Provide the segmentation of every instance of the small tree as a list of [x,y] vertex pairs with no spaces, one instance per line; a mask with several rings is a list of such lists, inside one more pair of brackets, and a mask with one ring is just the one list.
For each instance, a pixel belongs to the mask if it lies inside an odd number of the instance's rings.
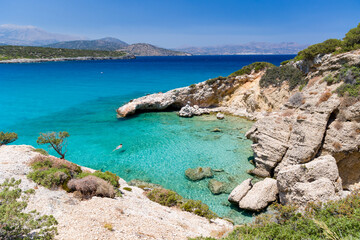
[[0,132],[0,146],[3,145],[4,145],[14,142],[16,139],[17,141],[18,135],[16,133],[12,132],[8,132],[4,133],[5,132]]
[[50,216],[46,215],[41,216],[37,211],[25,211],[30,193],[34,193],[33,189],[23,192],[19,187],[21,180],[15,181],[15,179],[6,179],[0,186],[0,239],[52,239],[57,232],[56,224],[58,224],[55,218],[51,214]]
[[41,133],[37,140],[37,142],[39,145],[46,144],[50,144],[50,145],[61,157],[61,159],[64,159],[67,151],[66,148],[66,142],[67,144],[66,138],[70,136],[68,132],[64,131],[62,132],[57,132],[59,133],[54,132],[46,133]]

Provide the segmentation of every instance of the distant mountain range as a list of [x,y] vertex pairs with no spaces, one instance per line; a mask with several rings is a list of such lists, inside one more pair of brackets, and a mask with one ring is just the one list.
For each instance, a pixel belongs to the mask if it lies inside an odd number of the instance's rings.
[[309,45],[300,44],[293,42],[272,43],[264,42],[250,42],[250,43],[235,45],[212,46],[206,47],[192,47],[178,48],[174,50],[176,50],[190,53],[194,55],[233,55],[256,54],[296,54],[300,51],[306,48]]
[[171,50],[163,48],[160,48],[150,44],[144,43],[135,43],[137,44],[132,44],[118,50],[122,51],[127,52],[136,56],[189,56],[192,55],[184,52]]
[[90,50],[101,50],[114,51],[128,46],[128,44],[120,40],[115,38],[107,37],[108,38],[104,38],[96,40],[81,40],[71,41],[59,42],[47,45],[44,47],[59,48],[75,49]]
[[69,41],[74,40],[85,39],[84,38],[73,36],[60,34],[50,33],[43,30],[39,28],[32,26],[21,26],[8,24],[0,25],[0,45],[11,45],[34,46],[40,46],[44,45],[58,42],[63,41]]

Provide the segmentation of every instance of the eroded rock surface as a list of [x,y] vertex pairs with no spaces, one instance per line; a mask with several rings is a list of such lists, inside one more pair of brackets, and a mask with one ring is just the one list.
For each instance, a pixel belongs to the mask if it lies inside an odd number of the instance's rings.
[[252,187],[253,186],[251,182],[252,179],[250,178],[244,181],[234,189],[233,189],[228,198],[228,202],[229,201],[233,203],[239,203],[239,202],[248,192]]

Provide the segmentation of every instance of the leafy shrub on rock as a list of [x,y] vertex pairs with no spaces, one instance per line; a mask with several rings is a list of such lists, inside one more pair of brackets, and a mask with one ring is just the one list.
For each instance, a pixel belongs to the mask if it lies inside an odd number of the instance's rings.
[[350,30],[349,31],[345,36],[343,40],[344,50],[344,51],[348,51],[360,48],[360,22],[357,27]]
[[218,81],[218,80],[222,81],[228,79],[226,77],[218,76],[220,77],[213,78],[206,81],[206,84],[211,85]]
[[19,187],[21,181],[19,179],[18,181],[6,179],[0,186],[0,239],[53,239],[57,232],[57,227],[56,229],[57,221],[53,216],[44,215],[42,216],[35,211],[25,211],[27,204],[30,191],[23,192]]
[[360,86],[360,66],[344,66],[336,77],[338,82],[342,81],[344,82],[341,86],[337,88],[336,93],[337,91],[338,95],[343,96],[347,94],[352,97],[355,97],[359,96]]
[[67,151],[66,148],[66,138],[70,136],[68,132],[64,131],[62,132],[57,132],[59,133],[54,132],[46,133],[41,133],[37,140],[37,142],[39,145],[48,144],[61,156],[61,159],[64,159]]
[[181,202],[183,198],[180,195],[173,191],[162,188],[156,188],[150,191],[145,195],[151,200],[160,204],[164,206],[172,207],[173,206],[178,206]]
[[245,74],[251,74],[252,70],[253,71],[256,73],[267,68],[271,68],[276,66],[272,64],[267,62],[255,62],[249,65],[245,66],[239,70],[229,75],[230,77],[239,76]]
[[0,146],[3,145],[5,145],[13,142],[17,140],[18,136],[16,133],[12,132],[6,132],[6,133],[1,131],[0,134]]
[[208,205],[207,205],[203,203],[199,200],[185,200],[184,203],[181,204],[180,208],[185,211],[194,213],[194,214],[210,219],[216,218],[217,216],[216,214],[209,209]]
[[291,65],[283,65],[285,66],[269,68],[262,77],[260,81],[260,87],[265,88],[270,86],[279,87],[284,82],[288,82],[290,90],[292,90],[297,86],[301,84],[305,83],[304,77],[302,72],[298,69],[295,67]]
[[[283,206],[275,203],[272,207],[275,211],[274,215],[266,214],[262,214],[258,216],[252,224],[247,224],[237,228],[227,236],[224,240],[242,239],[246,240],[259,239],[271,239],[275,240],[286,239],[300,240],[305,239],[360,239],[360,230],[360,196],[359,192],[355,192],[345,198],[338,201],[331,201],[327,203],[309,203],[303,212],[299,212],[298,207],[293,205]],[[214,238],[206,238],[210,240]]]
[[105,197],[114,198],[116,194],[114,187],[108,182],[102,179],[95,176],[90,175],[80,179],[71,179],[67,184],[70,190],[79,192],[81,194],[81,198],[85,199],[90,198],[93,196]]
[[33,171],[26,176],[31,179],[38,184],[48,188],[53,189],[57,188],[61,186],[67,191],[67,187],[66,183],[73,177],[79,173],[81,173],[81,168],[77,165],[62,159],[57,158],[50,156],[38,155],[30,161],[30,166],[32,167]]
[[93,173],[87,172],[83,172],[78,175],[77,174],[77,178],[81,178],[80,179],[91,175],[99,178],[104,180],[108,182],[115,187],[119,187],[120,186],[118,181],[119,181],[120,177],[115,174],[108,171],[105,172],[97,171]]
[[318,54],[326,54],[335,52],[338,48],[342,46],[342,44],[341,40],[337,39],[329,39],[325,41],[324,42],[312,45],[305,49],[299,52],[297,56],[295,57],[295,61],[303,59],[313,60]]

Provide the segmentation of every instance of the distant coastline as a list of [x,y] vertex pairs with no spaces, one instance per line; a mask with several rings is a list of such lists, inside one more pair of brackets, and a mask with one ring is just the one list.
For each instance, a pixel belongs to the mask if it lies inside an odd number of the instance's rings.
[[135,59],[135,56],[133,55],[124,55],[126,56],[112,57],[73,57],[53,58],[36,58],[32,59],[28,58],[24,58],[5,60],[0,60],[0,63],[6,64],[7,63],[33,63],[48,62],[52,62],[71,61],[80,61],[99,60],[107,60],[126,59]]

